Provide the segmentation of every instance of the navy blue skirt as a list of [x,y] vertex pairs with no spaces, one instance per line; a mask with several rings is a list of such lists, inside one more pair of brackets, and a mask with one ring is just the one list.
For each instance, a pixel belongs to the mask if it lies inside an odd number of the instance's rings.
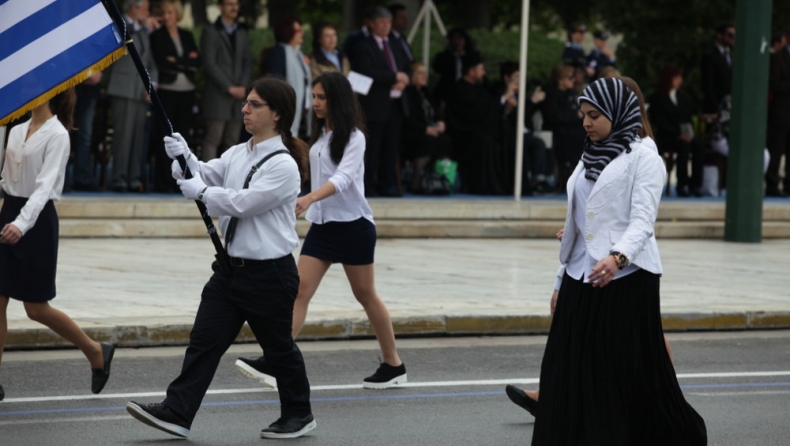
[[374,263],[374,253],[377,236],[375,224],[364,218],[360,218],[354,221],[346,222],[329,222],[322,224],[312,224],[305,238],[300,255],[306,255],[334,263],[340,263],[346,265],[368,265]]
[[[26,302],[35,303],[45,302],[54,298],[56,294],[55,282],[57,262],[59,233],[59,220],[53,203],[50,199],[45,205],[32,228],[14,245],[0,244],[0,295]],[[6,194],[0,213],[0,228],[14,221],[27,201],[27,198],[17,197]]]

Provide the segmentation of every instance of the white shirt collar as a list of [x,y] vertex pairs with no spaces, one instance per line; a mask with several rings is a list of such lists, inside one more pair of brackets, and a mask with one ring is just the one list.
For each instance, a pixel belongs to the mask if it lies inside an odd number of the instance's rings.
[[263,141],[259,143],[254,146],[252,144],[253,139],[251,137],[248,141],[246,145],[248,151],[258,153],[262,155],[266,155],[284,146],[281,135],[278,135]]

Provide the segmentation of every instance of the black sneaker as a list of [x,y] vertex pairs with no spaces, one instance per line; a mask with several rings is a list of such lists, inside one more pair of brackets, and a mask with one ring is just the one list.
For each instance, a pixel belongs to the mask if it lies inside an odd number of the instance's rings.
[[277,388],[277,381],[271,369],[263,357],[255,359],[238,358],[235,364],[236,368],[243,374],[251,378],[258,379],[264,387]]
[[267,428],[262,430],[260,434],[261,438],[280,439],[296,438],[301,436],[314,429],[317,425],[312,413],[304,417],[293,417],[286,419],[281,418],[274,422]]
[[533,399],[526,394],[524,390],[512,385],[506,385],[506,394],[512,402],[526,410],[533,416],[537,416],[538,408],[538,401]]
[[2,401],[4,399],[5,395],[4,390],[1,384],[0,386],[0,401]]
[[376,372],[363,380],[363,388],[370,389],[385,389],[398,386],[407,382],[407,377],[405,363],[398,366],[392,366],[386,363],[382,362]]
[[161,403],[145,404],[137,403],[133,401],[126,404],[127,411],[136,419],[150,426],[161,430],[173,435],[184,438],[188,436],[191,423],[185,421],[178,415]]

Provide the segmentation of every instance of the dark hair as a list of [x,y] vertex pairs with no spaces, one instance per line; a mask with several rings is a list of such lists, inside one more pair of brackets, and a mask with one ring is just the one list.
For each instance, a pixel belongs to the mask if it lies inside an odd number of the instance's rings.
[[479,52],[475,51],[471,52],[467,50],[461,59],[462,67],[462,75],[465,76],[469,71],[471,69],[483,63],[483,59]]
[[501,63],[500,66],[500,75],[502,80],[504,81],[504,78],[511,75],[517,71],[519,71],[519,63],[515,61],[509,60]]
[[718,24],[715,30],[717,35],[718,34],[725,34],[728,29],[731,28],[735,28],[735,24],[732,22],[723,22],[719,24]]
[[575,68],[570,65],[559,64],[553,67],[551,73],[551,78],[555,85],[558,85],[560,80],[561,80],[575,74]]
[[394,3],[388,6],[388,8],[393,17],[395,16],[397,12],[402,11],[406,11],[406,6],[400,3]]
[[305,142],[291,134],[291,127],[295,117],[296,95],[294,90],[287,82],[280,78],[272,76],[267,76],[253,81],[248,90],[253,90],[267,103],[270,110],[277,113],[280,119],[276,123],[275,129],[281,136],[284,144],[296,162],[299,169],[300,176],[304,182],[307,177],[307,146]]
[[[321,22],[313,26],[312,53],[313,58],[319,65],[330,65],[331,63],[326,57],[323,52],[320,40],[324,30],[327,28],[333,28],[337,34],[337,28],[333,23],[327,22]],[[338,54],[338,59],[341,60],[341,66],[344,55],[338,46],[337,48]]]
[[52,113],[56,115],[61,124],[68,130],[74,129],[73,124],[73,113],[76,102],[76,94],[73,87],[68,89],[54,96],[49,102],[49,108]]
[[278,22],[274,28],[274,35],[276,43],[289,43],[294,37],[296,33],[294,26],[297,23],[302,26],[302,22],[298,18],[294,17],[290,17],[282,20]]
[[464,51],[465,53],[469,53],[476,52],[476,46],[474,41],[468,33],[462,28],[457,27],[448,31],[446,38],[448,42],[455,34],[461,37],[465,40]]
[[[355,129],[364,132],[364,122],[362,117],[361,108],[348,80],[341,72],[326,72],[314,79],[311,86],[321,84],[325,92],[327,103],[327,115],[332,126],[332,138],[330,142],[330,158],[335,164],[339,164],[344,154],[344,150],[350,139],[351,134]],[[314,144],[321,135],[321,130],[326,124],[326,119],[319,119],[313,109],[312,114],[312,129],[310,145]]]
[[619,78],[627,88],[634,92],[638,100],[641,117],[642,128],[637,131],[638,136],[641,138],[649,137],[654,139],[654,135],[650,123],[645,104],[644,96],[638,84],[631,77],[621,76]]
[[771,45],[774,45],[780,42],[781,42],[782,38],[785,37],[785,32],[781,31],[774,33],[771,38]]
[[672,65],[667,65],[661,71],[657,85],[657,91],[663,94],[669,94],[672,88],[673,79],[677,76],[682,76],[684,72],[682,68]]

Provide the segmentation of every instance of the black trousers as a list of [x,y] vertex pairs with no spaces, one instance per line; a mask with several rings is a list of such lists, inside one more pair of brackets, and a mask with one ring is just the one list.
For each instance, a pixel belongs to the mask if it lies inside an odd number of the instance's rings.
[[263,350],[267,362],[276,376],[281,406],[281,417],[304,416],[311,413],[309,384],[302,355],[291,335],[293,307],[299,284],[298,270],[291,254],[279,259],[259,262],[232,270],[232,275],[228,277],[219,273],[216,262],[212,266],[215,272],[205,286],[180,374],[169,386],[164,404],[189,422],[193,420],[217,369],[221,357],[236,338],[246,320]]
[[365,170],[365,191],[374,191],[385,194],[399,188],[397,173],[398,156],[400,149],[403,115],[401,99],[391,99],[389,104],[390,110],[389,119],[384,122],[368,122],[368,141],[366,149]]
[[769,126],[767,132],[767,145],[770,155],[770,159],[767,171],[765,175],[767,190],[772,191],[779,190],[779,184],[782,179],[779,171],[782,155],[785,155],[784,184],[784,193],[790,193],[790,153],[790,129],[782,127],[773,126]]

